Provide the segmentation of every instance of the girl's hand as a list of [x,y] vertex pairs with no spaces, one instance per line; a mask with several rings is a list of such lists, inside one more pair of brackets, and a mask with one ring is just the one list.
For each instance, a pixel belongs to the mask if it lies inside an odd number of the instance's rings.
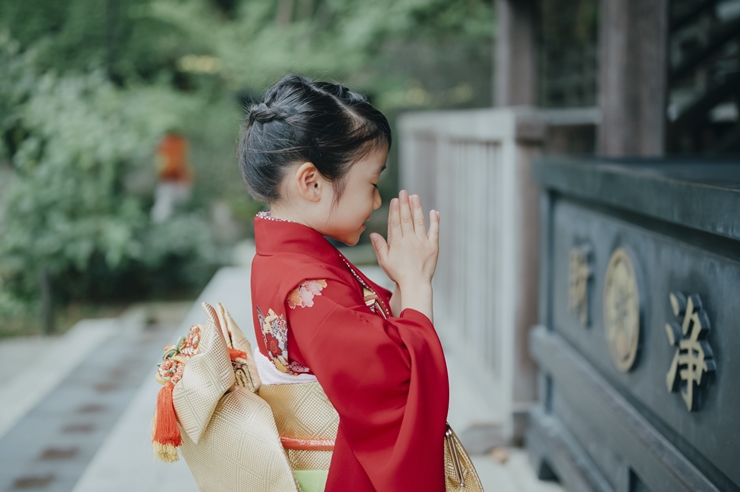
[[387,243],[380,234],[370,234],[379,264],[388,276],[398,285],[401,292],[402,307],[413,307],[427,315],[431,320],[431,282],[436,266],[438,257],[439,213],[435,211],[430,211],[430,227],[427,233],[422,207],[418,195],[410,195],[403,189],[390,203]]

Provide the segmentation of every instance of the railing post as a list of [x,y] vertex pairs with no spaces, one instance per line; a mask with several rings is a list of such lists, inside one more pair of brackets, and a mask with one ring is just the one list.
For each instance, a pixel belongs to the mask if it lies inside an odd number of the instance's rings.
[[489,400],[494,411],[489,420],[502,424],[505,437],[520,438],[523,431],[517,418],[535,398],[535,368],[528,354],[527,339],[529,329],[537,320],[538,194],[529,177],[530,162],[541,152],[546,129],[537,111],[525,108],[499,108],[483,110],[438,112],[405,115],[401,120],[401,174],[403,187],[429,195],[442,216],[440,256],[435,283],[436,326],[445,346],[469,364],[466,371]]

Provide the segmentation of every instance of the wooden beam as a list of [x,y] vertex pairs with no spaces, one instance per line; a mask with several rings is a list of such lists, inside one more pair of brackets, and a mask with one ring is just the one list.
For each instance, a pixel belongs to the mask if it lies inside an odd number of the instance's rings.
[[534,30],[534,16],[535,2],[531,0],[496,0],[497,30],[496,34],[494,84],[494,101],[497,106],[537,105],[537,57]]
[[603,117],[599,130],[597,149],[600,154],[608,156],[661,156],[664,150],[667,54],[668,16],[668,0],[601,0],[600,67],[600,85],[599,102]]

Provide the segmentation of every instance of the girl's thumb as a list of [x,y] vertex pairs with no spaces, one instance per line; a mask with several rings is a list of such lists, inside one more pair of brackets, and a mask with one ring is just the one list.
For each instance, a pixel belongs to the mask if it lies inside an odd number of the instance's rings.
[[380,234],[376,233],[371,233],[370,237],[374,250],[379,261],[383,259],[385,255],[387,244],[384,238]]

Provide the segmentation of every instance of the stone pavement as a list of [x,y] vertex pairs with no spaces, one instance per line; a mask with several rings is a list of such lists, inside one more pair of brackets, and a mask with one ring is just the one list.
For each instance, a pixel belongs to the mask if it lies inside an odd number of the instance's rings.
[[[151,420],[160,386],[155,380],[152,363],[149,373],[129,407],[75,487],[73,492],[97,492],[101,491],[118,492],[130,491],[183,492],[197,492],[198,488],[184,461],[168,464],[156,461],[151,450],[149,424]],[[195,323],[202,323],[206,317],[199,304],[206,302],[215,305],[218,301],[224,304],[250,340],[254,344],[254,332],[251,328],[251,306],[248,268],[231,267],[221,269],[210,282],[179,327],[170,337],[173,342],[180,336],[186,333],[188,327]]]
[[[84,324],[48,348],[45,360],[33,356],[20,363],[29,368],[33,378],[26,374],[17,375],[9,389],[20,393],[21,383],[39,399],[38,403],[17,419],[0,440],[0,490],[25,490],[68,491],[72,489],[138,389],[151,361],[156,357],[175,326],[132,326],[107,320],[100,323],[95,332],[93,323]],[[22,398],[5,400],[4,405],[15,409],[11,414],[18,414],[28,406],[29,398],[19,407]],[[48,370],[40,374],[34,364],[37,360]],[[75,366],[64,360],[71,355],[80,362]],[[81,354],[71,341],[76,341],[87,350]],[[82,343],[78,338],[81,330],[90,338]],[[60,361],[59,374],[56,368],[47,362]],[[96,338],[99,343],[93,347],[89,339]],[[51,387],[47,380],[58,383]],[[42,396],[40,386],[46,391]]]
[[[184,461],[167,465],[154,460],[150,445],[150,423],[159,386],[154,379],[154,365],[161,355],[162,347],[175,341],[190,325],[205,320],[199,302],[223,302],[253,344],[249,287],[249,268],[229,267],[219,271],[180,324],[166,319],[150,324],[143,309],[133,310],[118,320],[91,320],[80,324],[60,339],[14,340],[0,343],[0,372],[3,376],[0,394],[0,491],[23,490],[91,492],[197,492],[197,487]],[[488,455],[474,456],[474,462],[488,491],[534,492],[562,491],[558,485],[537,481],[522,449],[510,448],[504,454],[509,458],[503,465]],[[489,422],[492,411],[459,368],[455,354],[449,353],[448,360],[451,384],[450,423],[460,434],[471,426]],[[39,367],[32,372],[19,371],[20,362],[39,359]],[[384,274],[377,268],[363,269],[372,278],[382,280]]]
[[118,328],[118,319],[101,319],[99,320],[84,320],[78,323],[62,337],[32,337],[4,340],[0,345],[0,401],[0,438],[12,427],[45,396],[93,349],[110,337]]

